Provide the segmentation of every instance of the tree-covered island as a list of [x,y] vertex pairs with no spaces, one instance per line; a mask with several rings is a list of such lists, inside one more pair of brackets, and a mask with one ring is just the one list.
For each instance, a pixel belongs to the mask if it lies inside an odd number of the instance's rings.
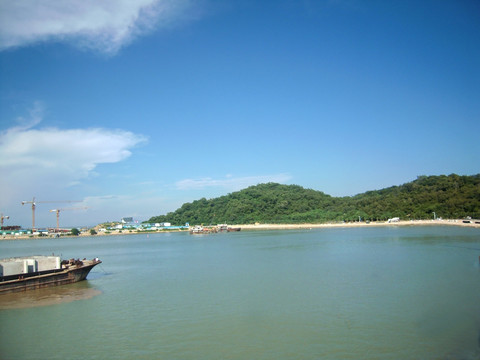
[[221,223],[242,224],[265,223],[280,224],[319,223],[334,221],[384,221],[390,218],[399,217],[404,220],[416,220],[440,218],[450,219],[473,218],[480,218],[480,174],[469,176],[452,175],[420,176],[414,181],[398,186],[367,192],[349,197],[333,197],[322,192],[295,185],[285,185],[274,183],[269,183],[252,186],[237,192],[208,200],[204,198],[183,205],[176,211],[150,218],[147,223],[168,222],[174,224],[194,223],[213,224]]

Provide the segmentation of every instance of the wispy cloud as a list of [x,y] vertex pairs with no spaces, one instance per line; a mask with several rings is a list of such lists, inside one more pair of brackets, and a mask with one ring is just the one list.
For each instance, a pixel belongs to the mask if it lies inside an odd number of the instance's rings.
[[40,0],[17,0],[13,1],[3,0],[0,3],[0,50],[32,44],[41,41],[64,41],[72,43],[82,48],[94,50],[109,54],[115,54],[119,49],[128,44],[138,36],[152,31],[160,27],[170,26],[183,18],[186,10],[192,6],[190,0]]
[[0,132],[0,174],[0,188],[9,190],[2,194],[2,202],[11,198],[26,194],[31,197],[35,191],[48,192],[57,191],[76,183],[88,177],[99,164],[119,162],[129,157],[134,146],[146,141],[144,136],[121,130],[116,130],[96,128],[84,129],[34,128],[42,121],[42,111],[40,103],[36,103],[30,114],[30,118],[20,118],[21,125]]
[[[103,221],[118,221],[123,217],[131,216],[140,221],[146,220],[153,216],[161,215],[182,205],[164,197],[151,195],[147,196],[142,196],[142,194],[122,194],[118,195],[88,196],[84,198],[83,204],[89,208],[89,212],[87,219],[96,219],[96,222]],[[95,222],[85,220],[84,223],[91,223],[95,224]]]
[[204,189],[210,187],[224,188],[231,191],[239,190],[252,185],[263,183],[272,182],[283,183],[291,179],[291,176],[287,174],[277,174],[273,175],[250,176],[244,177],[234,177],[229,175],[222,179],[205,178],[197,179],[186,179],[176,182],[177,189],[182,190]]

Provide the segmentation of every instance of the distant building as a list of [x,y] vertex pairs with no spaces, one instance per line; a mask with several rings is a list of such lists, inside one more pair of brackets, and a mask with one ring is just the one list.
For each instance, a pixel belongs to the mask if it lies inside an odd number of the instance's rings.
[[125,217],[121,219],[121,222],[124,224],[128,223],[132,223],[134,222],[133,217]]

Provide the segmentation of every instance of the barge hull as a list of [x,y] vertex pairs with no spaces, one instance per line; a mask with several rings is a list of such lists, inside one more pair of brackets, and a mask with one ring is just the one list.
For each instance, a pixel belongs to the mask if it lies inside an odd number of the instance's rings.
[[65,269],[62,271],[39,275],[38,276],[24,277],[20,276],[16,279],[4,281],[0,282],[0,294],[20,292],[50,287],[74,283],[80,281],[85,280],[91,269],[102,261],[95,261],[82,266],[76,266],[69,269]]

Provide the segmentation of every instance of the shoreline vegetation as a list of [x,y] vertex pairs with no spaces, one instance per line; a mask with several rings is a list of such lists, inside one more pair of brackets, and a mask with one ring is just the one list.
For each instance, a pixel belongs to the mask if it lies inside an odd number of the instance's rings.
[[211,199],[203,198],[183,205],[175,211],[162,215],[152,217],[146,222],[181,224],[188,222],[192,224],[209,224],[222,222],[232,224],[274,223],[279,224],[316,224],[342,222],[356,222],[360,219],[374,223],[396,218],[404,220],[417,219],[480,219],[480,174],[469,176],[461,176],[452,174],[448,176],[420,176],[414,181],[401,185],[367,192],[353,196],[335,197],[316,190],[304,188],[298,185],[289,185],[274,183],[258,184],[230,194]]
[[[246,224],[239,224],[231,225],[232,227],[241,228],[241,231],[260,231],[283,230],[307,230],[327,228],[343,228],[366,227],[387,227],[410,226],[457,226],[475,228],[480,228],[480,220],[448,219],[438,219],[436,220],[403,220],[392,222],[385,221],[367,222],[340,222],[318,223],[292,224],[270,224],[266,223]],[[99,232],[92,236],[89,231],[82,232],[78,235],[62,235],[61,238],[95,237],[116,236],[128,235],[151,234],[173,232],[187,232],[190,230],[169,230],[139,231],[127,230],[114,230],[106,232]],[[53,236],[38,236],[37,235],[1,235],[0,240],[8,240],[33,239],[38,240],[44,238],[50,238]]]
[[[61,237],[145,234],[160,232],[170,232],[189,231],[193,228],[178,226],[189,223],[195,226],[201,224],[205,229],[202,233],[221,231],[216,224],[223,223],[233,228],[240,228],[244,231],[261,230],[282,230],[299,229],[392,226],[407,226],[450,225],[480,228],[480,218],[480,174],[469,176],[450,175],[420,176],[412,182],[379,190],[370,191],[350,197],[333,197],[320,191],[304,188],[298,185],[287,185],[275,183],[258,184],[230,194],[208,200],[205,198],[184,204],[174,212],[152,217],[143,223],[156,224],[140,229],[136,226],[124,226],[117,222],[99,224],[92,228],[80,230],[76,228],[67,233],[62,232]],[[59,230],[55,234],[0,234],[0,239],[20,239],[59,236]]]

